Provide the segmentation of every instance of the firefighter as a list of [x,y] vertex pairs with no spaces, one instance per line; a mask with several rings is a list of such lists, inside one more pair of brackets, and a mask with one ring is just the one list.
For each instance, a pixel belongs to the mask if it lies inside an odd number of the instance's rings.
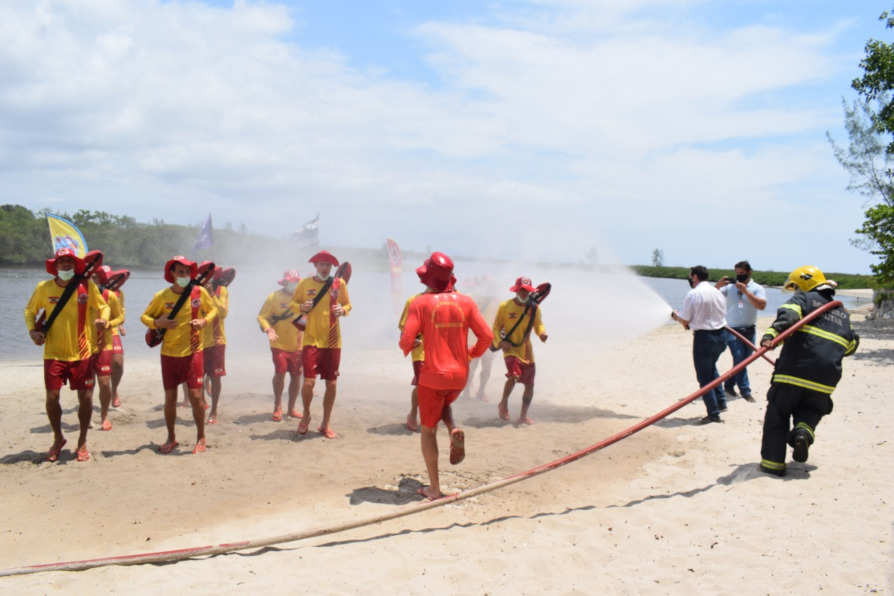
[[[786,473],[786,443],[793,447],[792,459],[797,462],[807,461],[809,446],[815,441],[815,429],[822,417],[832,412],[833,406],[831,395],[842,375],[842,358],[854,353],[860,340],[852,328],[848,312],[839,305],[824,313],[809,323],[802,326],[785,340],[772,377],[763,427],[760,470],[781,477]],[[818,308],[832,301],[835,293],[835,284],[826,278],[817,267],[803,266],[791,272],[784,288],[795,292],[794,296],[778,309],[776,319],[762,336],[760,346],[767,347],[781,333]]]

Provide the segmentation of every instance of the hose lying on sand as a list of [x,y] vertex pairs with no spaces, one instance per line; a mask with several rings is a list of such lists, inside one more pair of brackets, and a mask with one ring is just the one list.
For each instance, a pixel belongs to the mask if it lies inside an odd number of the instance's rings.
[[812,312],[775,338],[769,348],[760,348],[740,363],[707,385],[680,401],[650,417],[596,444],[548,463],[524,472],[432,501],[426,501],[398,508],[391,512],[359,520],[275,536],[270,538],[166,551],[105,557],[86,560],[41,564],[0,570],[0,577],[38,573],[48,571],[76,571],[111,565],[129,565],[172,562],[193,557],[215,555],[259,548],[333,534],[410,515],[463,500],[504,487],[558,468],[587,456],[634,434],[680,409],[714,388],[777,345],[802,326],[828,310],[843,305],[838,301],[833,301]]

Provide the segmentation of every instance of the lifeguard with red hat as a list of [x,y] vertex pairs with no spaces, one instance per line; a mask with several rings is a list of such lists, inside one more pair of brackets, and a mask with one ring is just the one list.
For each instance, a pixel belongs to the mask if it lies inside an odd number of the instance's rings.
[[500,304],[493,325],[494,349],[502,349],[507,372],[502,397],[498,407],[498,414],[501,419],[509,421],[508,399],[516,383],[521,382],[524,386],[521,409],[518,422],[525,425],[534,424],[527,414],[533,398],[535,373],[536,373],[532,344],[530,338],[532,331],[542,342],[546,342],[548,336],[541,318],[541,312],[538,304],[531,302],[530,298],[536,289],[530,278],[522,276],[517,279],[509,291],[515,293],[515,297]]
[[291,311],[307,316],[301,345],[304,379],[301,391],[303,408],[302,419],[296,431],[303,436],[308,432],[310,420],[310,408],[317,375],[324,380],[326,385],[323,404],[323,417],[318,430],[325,438],[334,439],[336,435],[330,424],[332,410],[335,402],[342,344],[339,321],[341,317],[347,316],[351,309],[346,281],[338,276],[332,276],[332,266],[340,267],[339,259],[323,249],[308,259],[315,266],[315,275],[299,282],[289,304]]
[[292,319],[299,315],[289,308],[289,304],[301,278],[297,270],[286,270],[278,283],[282,288],[268,295],[257,317],[261,330],[268,336],[274,367],[273,385],[274,397],[274,409],[272,417],[273,422],[281,422],[283,418],[282,405],[282,396],[285,386],[285,375],[289,374],[288,401],[288,417],[299,420],[302,415],[296,408],[298,394],[300,389],[301,357],[301,342],[304,334],[292,324]]
[[[203,388],[204,363],[203,354],[202,329],[218,317],[217,305],[205,288],[200,285],[193,283],[198,271],[196,263],[181,256],[176,256],[165,263],[164,278],[172,285],[156,293],[141,317],[141,321],[150,329],[165,329],[161,349],[161,365],[164,394],[164,415],[168,434],[167,439],[159,449],[159,453],[170,453],[179,445],[175,436],[178,386],[185,383],[197,430],[197,440],[193,453],[205,452],[206,448]],[[171,313],[178,308],[172,319]]]
[[[79,258],[71,248],[60,248],[46,263],[46,271],[55,277],[38,283],[24,311],[25,321],[32,343],[44,346],[44,379],[46,394],[46,411],[54,436],[54,442],[46,456],[47,461],[57,461],[66,442],[62,429],[61,387],[67,383],[78,395],[78,418],[80,429],[76,454],[76,461],[89,461],[90,455],[86,441],[92,413],[92,397],[94,388],[92,347],[98,330],[107,326],[109,317],[109,308],[95,283],[79,276],[92,273],[87,271],[87,260]],[[96,251],[89,254],[91,267],[101,265],[102,254]]]
[[[405,355],[413,350],[420,335],[425,348],[425,362],[418,374],[418,402],[421,426],[421,449],[429,477],[429,486],[420,488],[418,492],[425,498],[434,499],[443,496],[439,482],[438,453],[436,434],[439,421],[443,421],[450,435],[450,464],[459,464],[465,457],[465,432],[455,426],[451,407],[467,382],[470,360],[481,356],[488,348],[492,340],[492,333],[474,301],[470,297],[455,291],[454,263],[445,253],[435,252],[415,271],[420,280],[427,288],[426,292],[417,296],[407,304],[407,314],[399,344]],[[473,347],[468,347],[468,333],[470,328],[478,340]]]

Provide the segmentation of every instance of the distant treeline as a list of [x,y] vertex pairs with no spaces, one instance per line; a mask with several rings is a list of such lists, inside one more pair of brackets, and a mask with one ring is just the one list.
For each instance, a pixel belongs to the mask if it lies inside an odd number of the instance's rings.
[[[828,272],[823,271],[825,277],[836,281],[839,289],[855,289],[876,288],[875,278],[868,275],[845,274]],[[689,279],[689,267],[677,267],[633,266],[632,269],[639,275],[647,277],[653,277],[679,279]],[[782,287],[788,278],[788,272],[761,271],[754,270],[751,278],[757,283],[764,286],[773,286]],[[735,269],[709,269],[709,281],[715,282],[725,276],[735,278]]]
[[[74,223],[84,236],[90,250],[101,250],[106,256],[106,261],[118,268],[150,268],[159,266],[175,255],[180,254],[198,260],[212,260],[224,266],[234,266],[250,262],[254,258],[264,255],[291,255],[307,252],[311,254],[316,248],[298,249],[294,237],[278,238],[250,232],[245,229],[213,228],[213,249],[192,250],[201,225],[188,226],[172,224],[159,220],[149,223],[140,223],[128,216],[118,216],[103,212],[80,210],[75,213],[51,212]],[[0,210],[0,266],[33,266],[42,267],[46,259],[52,257],[52,243],[46,216],[47,208],[35,213],[20,205],[1,205]],[[351,249],[341,253],[340,258],[360,260],[370,264],[372,268],[386,270],[388,266],[387,251],[384,246],[380,249]]]

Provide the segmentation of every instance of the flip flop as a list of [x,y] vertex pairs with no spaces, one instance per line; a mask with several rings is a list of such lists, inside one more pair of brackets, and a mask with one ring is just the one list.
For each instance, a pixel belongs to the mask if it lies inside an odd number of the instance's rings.
[[451,442],[450,449],[450,463],[454,465],[461,463],[464,459],[465,455],[464,442],[464,431],[460,429],[454,429],[451,433],[450,438]]
[[318,430],[325,438],[330,439],[335,439],[337,435],[336,434],[335,432],[330,429],[332,428],[328,428],[324,429],[321,425],[321,427],[318,427]]
[[301,419],[302,417],[302,413],[298,412],[299,411],[292,409],[289,413],[289,417],[295,419]]
[[310,420],[310,416],[306,419],[302,419],[297,428],[297,433],[301,435],[307,435]]
[[218,424],[218,420],[217,417],[209,417],[208,421],[207,422],[208,425],[214,425]]
[[203,453],[201,452],[206,452],[207,448],[206,444],[204,443],[197,443],[192,452],[194,454]]
[[281,422],[282,420],[282,412],[279,410],[275,410],[272,416],[272,420],[275,422]]
[[406,421],[406,426],[410,431],[415,432],[419,430],[419,427],[415,420],[412,416],[408,414]]
[[158,452],[162,454],[166,454],[170,453],[179,446],[179,442],[175,441],[171,443],[166,443],[159,447]]
[[101,431],[108,431],[112,430],[112,425],[110,421],[105,419],[102,423]]
[[62,449],[68,441],[64,438],[58,448],[51,447],[46,456],[46,461],[53,462],[57,461]]
[[90,452],[85,449],[84,451],[78,450],[76,453],[76,460],[79,462],[84,462],[89,461],[90,457]]
[[120,398],[118,397],[116,397],[113,399],[112,406],[116,408],[120,407],[122,403]]
[[499,417],[503,420],[509,421],[511,418],[507,407],[502,405],[503,404],[498,404],[498,409]]

